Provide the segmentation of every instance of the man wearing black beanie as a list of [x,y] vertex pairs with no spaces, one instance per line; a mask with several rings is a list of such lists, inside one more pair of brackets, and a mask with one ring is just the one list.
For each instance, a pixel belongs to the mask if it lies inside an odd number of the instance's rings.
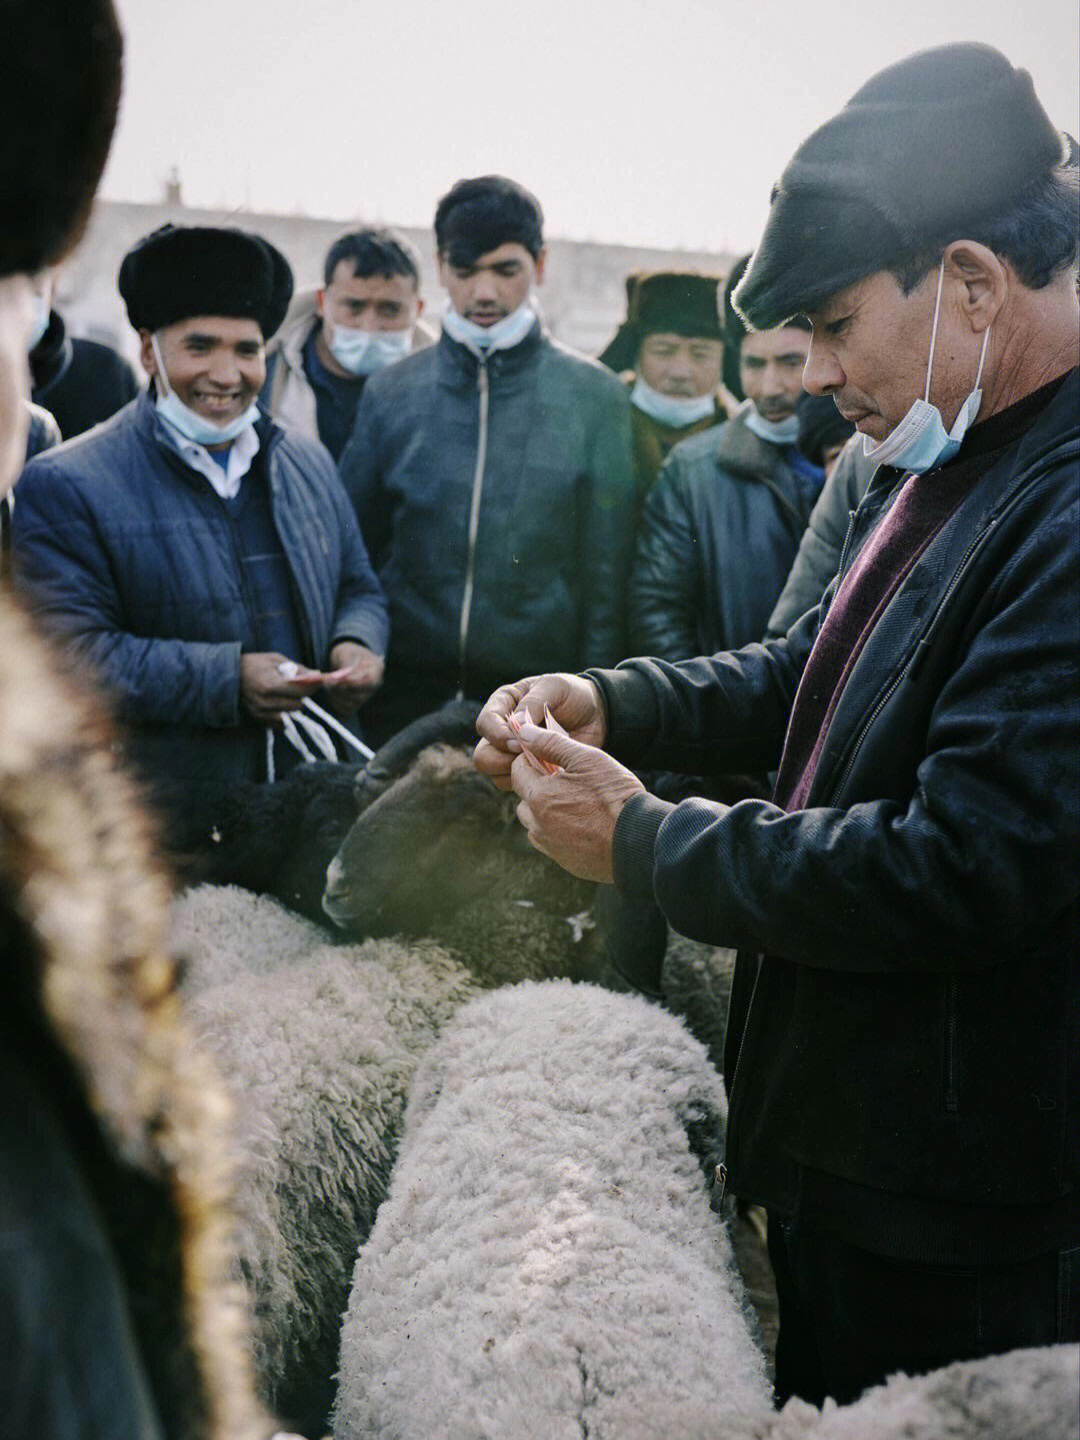
[[[532,843],[570,869],[654,900],[679,933],[739,949],[727,1027],[728,1136],[716,1187],[766,1207],[780,1309],[776,1395],[846,1401],[900,1369],[914,1374],[1005,1350],[1080,1340],[1080,733],[1080,317],[1077,305],[1078,201],[1076,176],[1026,74],[986,45],[962,44],[919,53],[883,71],[800,147],[775,188],[767,227],[733,300],[755,330],[805,314],[813,328],[804,387],[833,397],[877,464],[825,597],[779,640],[681,664],[632,659],[614,670],[529,678],[497,690],[479,718],[478,766],[515,789]],[[771,800],[665,802],[644,792],[634,769],[778,771]],[[514,753],[524,747],[559,768],[551,774]],[[569,735],[539,727],[547,706]],[[516,709],[538,723],[509,726]]]

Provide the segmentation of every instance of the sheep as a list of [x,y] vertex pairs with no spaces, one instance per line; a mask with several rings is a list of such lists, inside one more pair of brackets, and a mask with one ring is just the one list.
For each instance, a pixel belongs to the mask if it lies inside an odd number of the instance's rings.
[[361,812],[328,870],[323,906],[334,922],[355,934],[434,938],[449,947],[488,984],[553,975],[591,976],[599,960],[599,937],[591,910],[596,886],[567,874],[533,848],[515,818],[516,797],[502,792],[474,769],[467,753],[444,744],[426,748],[402,777]]
[[475,1440],[513,1435],[663,1440],[680,1431],[679,1414],[700,1407],[716,1424],[738,1417],[767,1417],[770,1403],[764,1356],[754,1338],[725,1227],[709,1208],[701,1166],[716,1152],[725,1113],[722,1082],[703,1050],[676,1019],[642,998],[559,981],[525,983],[476,998],[456,1015],[414,1077],[391,1190],[358,1257],[342,1335],[334,1440],[384,1437],[402,1440]]
[[296,912],[327,925],[321,905],[326,869],[359,812],[404,773],[420,750],[437,741],[465,746],[473,738],[478,702],[452,702],[412,723],[386,743],[365,765],[319,761],[300,764],[275,783],[206,781],[192,776],[180,784],[160,780],[150,788],[149,798],[160,814],[163,847],[180,879],[188,886],[199,883],[234,884],[276,897]]
[[[475,978],[444,949],[431,943],[378,940],[334,947],[320,930],[270,899],[233,887],[202,886],[181,899],[174,923],[174,943],[187,952],[185,984],[191,1023],[234,1091],[237,1114],[235,1145],[247,1158],[238,1182],[237,1207],[241,1215],[240,1259],[256,1312],[255,1361],[264,1400],[285,1422],[303,1433],[323,1434],[332,1397],[338,1333],[356,1250],[367,1234],[387,1185],[408,1086],[418,1060],[450,1016],[477,989]],[[276,950],[261,949],[276,924]]]
[[702,1432],[701,1440],[940,1440],[947,1436],[951,1440],[1080,1440],[1080,1346],[1073,1344],[1018,1350],[978,1360],[959,1362],[922,1376],[895,1375],[844,1407],[827,1400],[822,1410],[798,1401],[791,1401],[765,1425],[749,1425],[735,1434],[718,1428]]

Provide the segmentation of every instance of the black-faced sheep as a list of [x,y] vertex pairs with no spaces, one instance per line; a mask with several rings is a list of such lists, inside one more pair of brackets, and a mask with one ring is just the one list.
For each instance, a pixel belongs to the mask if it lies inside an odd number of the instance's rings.
[[458,1013],[416,1073],[391,1189],[357,1262],[341,1343],[341,1375],[334,1429],[336,1440],[382,1437],[397,1440],[490,1440],[507,1436],[588,1435],[596,1440],[665,1440],[678,1433],[681,1410],[701,1406],[717,1421],[770,1414],[765,1359],[753,1336],[725,1227],[710,1210],[701,1167],[719,1143],[724,1113],[723,1084],[700,1046],[675,1019],[644,999],[564,982],[518,985],[475,1000]]

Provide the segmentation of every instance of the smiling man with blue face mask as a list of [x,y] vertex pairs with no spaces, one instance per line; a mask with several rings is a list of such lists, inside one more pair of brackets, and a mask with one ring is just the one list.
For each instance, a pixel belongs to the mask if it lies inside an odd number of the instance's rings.
[[380,681],[387,632],[385,603],[332,460],[321,445],[270,420],[256,402],[265,377],[265,341],[279,326],[292,292],[292,272],[283,255],[261,237],[235,229],[167,226],[144,238],[125,256],[118,281],[152,387],[88,438],[35,459],[20,478],[12,530],[14,566],[47,623],[93,664],[116,699],[136,761],[161,794],[184,782],[274,779],[302,757],[328,753],[329,733],[315,729],[305,702],[314,692],[348,724]]

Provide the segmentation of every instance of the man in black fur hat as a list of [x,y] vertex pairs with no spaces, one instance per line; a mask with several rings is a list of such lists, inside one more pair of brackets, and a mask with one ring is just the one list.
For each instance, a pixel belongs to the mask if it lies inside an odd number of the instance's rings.
[[346,720],[379,684],[387,636],[386,606],[353,513],[329,456],[319,444],[273,423],[255,404],[265,377],[265,343],[284,318],[293,279],[286,259],[263,238],[237,229],[165,226],[140,241],[122,261],[119,283],[153,388],[92,434],[30,463],[17,485],[12,541],[16,571],[46,622],[94,666],[113,694],[131,739],[134,758],[152,780],[273,779],[302,755],[325,754],[331,737],[304,702],[315,691]]
[[[614,670],[529,678],[496,691],[479,718],[478,766],[515,788],[531,842],[568,868],[655,901],[679,933],[739,949],[727,1026],[728,1135],[717,1187],[766,1207],[779,1300],[776,1394],[845,1401],[898,1370],[921,1373],[960,1359],[1080,1339],[1080,734],[1080,318],[1077,305],[1078,187],[1028,75],[986,45],[962,44],[921,52],[879,73],[799,149],[775,189],[765,234],[734,297],[748,324],[760,331],[807,314],[814,329],[803,382],[853,420],[878,464],[825,597],[778,641],[678,664],[633,659]],[[771,800],[666,802],[649,794],[626,766],[714,772],[779,770]],[[546,705],[568,733],[541,728]],[[518,733],[507,721],[518,710],[532,718]],[[523,747],[558,769],[532,767]]]
[[688,271],[641,271],[627,277],[627,317],[598,359],[621,376],[630,393],[635,472],[639,501],[645,497],[673,445],[725,420],[726,410],[720,391],[723,333],[718,309],[720,277]]

